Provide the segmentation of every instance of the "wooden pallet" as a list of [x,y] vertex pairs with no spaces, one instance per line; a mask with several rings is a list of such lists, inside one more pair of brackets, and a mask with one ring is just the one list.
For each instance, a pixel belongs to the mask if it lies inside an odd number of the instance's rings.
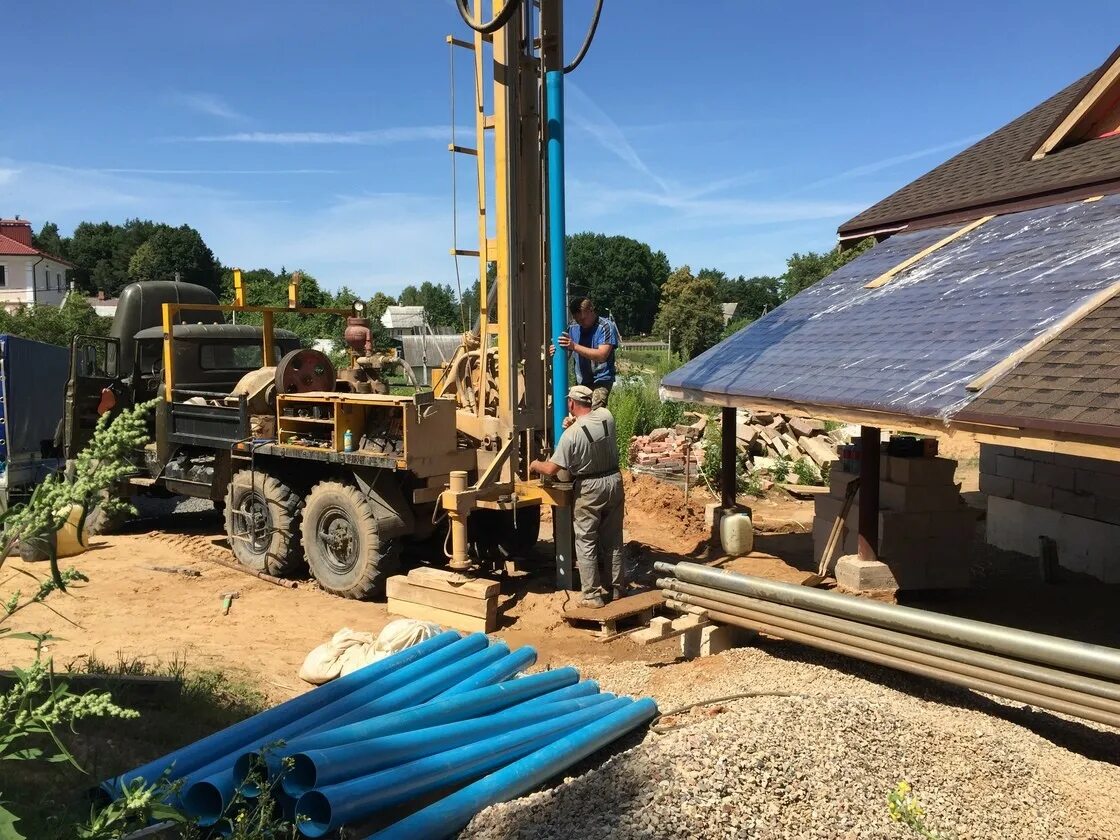
[[640,625],[648,624],[663,601],[660,591],[654,590],[614,600],[602,608],[571,607],[561,613],[564,620],[570,623],[584,622],[599,624],[599,635],[603,638],[616,635],[618,624],[624,620]]

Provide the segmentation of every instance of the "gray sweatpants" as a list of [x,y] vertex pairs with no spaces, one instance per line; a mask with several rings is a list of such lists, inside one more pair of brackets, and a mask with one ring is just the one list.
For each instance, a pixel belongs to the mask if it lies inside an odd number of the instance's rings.
[[625,572],[622,553],[623,540],[624,494],[621,474],[581,480],[577,484],[573,514],[576,558],[584,598],[607,594],[601,583],[600,562],[609,570],[611,588],[625,587]]

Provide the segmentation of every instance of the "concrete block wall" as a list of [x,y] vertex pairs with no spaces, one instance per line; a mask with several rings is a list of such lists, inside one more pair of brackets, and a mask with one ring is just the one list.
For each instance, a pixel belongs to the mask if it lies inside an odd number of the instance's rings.
[[1059,565],[1074,571],[1091,575],[1107,582],[1120,582],[1120,463],[1065,454],[1036,451],[1014,447],[982,444],[980,448],[980,489],[988,495],[987,539],[992,545],[1036,557],[1040,554],[1040,537],[1049,537],[1057,543]]
[[[968,547],[975,531],[977,514],[961,504],[958,488],[953,484],[956,461],[943,458],[901,458],[884,456],[880,463],[879,559],[888,566],[898,589],[962,588],[970,583]],[[853,475],[835,469],[830,472],[830,493],[816,498],[813,531],[815,560],[819,563],[833,523],[842,510],[846,488]],[[843,541],[835,556],[855,554],[857,548],[859,498],[858,493],[844,523]]]

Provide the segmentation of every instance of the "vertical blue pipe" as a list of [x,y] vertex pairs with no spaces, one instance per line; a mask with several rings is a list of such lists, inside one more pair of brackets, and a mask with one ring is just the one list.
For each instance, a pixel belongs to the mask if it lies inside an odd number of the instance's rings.
[[[545,73],[547,129],[548,214],[550,310],[549,327],[549,340],[554,343],[567,324],[566,287],[566,241],[564,179],[563,96],[563,70],[549,70]],[[567,412],[568,368],[566,355],[558,346],[552,365],[552,444],[556,446],[563,430],[562,424]]]

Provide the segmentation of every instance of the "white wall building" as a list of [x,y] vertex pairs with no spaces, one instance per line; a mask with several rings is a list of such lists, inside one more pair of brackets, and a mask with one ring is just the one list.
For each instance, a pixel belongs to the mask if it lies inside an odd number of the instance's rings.
[[17,219],[0,219],[0,305],[10,309],[21,304],[31,305],[42,304],[58,306],[62,303],[67,291],[66,273],[73,265],[58,257],[41,252],[32,245],[32,231],[29,221]]

